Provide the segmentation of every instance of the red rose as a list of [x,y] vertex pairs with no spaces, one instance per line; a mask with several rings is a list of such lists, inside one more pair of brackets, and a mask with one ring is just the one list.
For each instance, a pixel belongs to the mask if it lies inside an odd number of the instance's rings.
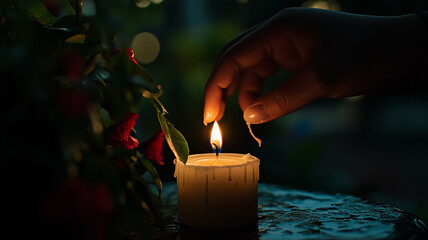
[[138,114],[132,113],[128,113],[125,117],[123,121],[117,124],[112,127],[112,132],[109,138],[110,144],[117,147],[124,147],[128,149],[133,149],[137,147],[139,143],[137,139],[131,136],[130,133],[132,129],[135,125],[135,119],[139,118],[138,117]]
[[59,104],[64,112],[68,115],[72,117],[84,117],[88,115],[88,109],[92,102],[91,98],[84,92],[78,89],[77,89],[66,88],[59,91],[57,96]]
[[146,141],[141,144],[141,150],[146,157],[150,160],[157,162],[160,165],[164,165],[164,161],[163,163],[164,158],[162,154],[163,149],[163,145],[165,138],[164,132],[161,130],[153,136],[153,137]]

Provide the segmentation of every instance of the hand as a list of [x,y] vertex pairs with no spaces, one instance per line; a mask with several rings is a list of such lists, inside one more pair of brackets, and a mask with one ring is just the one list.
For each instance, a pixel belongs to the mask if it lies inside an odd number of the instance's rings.
[[[238,99],[246,121],[253,124],[265,123],[301,108],[319,98],[335,98],[367,94],[398,93],[412,93],[427,89],[428,63],[428,28],[416,14],[388,17],[370,16],[307,8],[289,8],[282,11],[265,22],[249,30],[236,38],[226,45],[214,67],[205,90],[204,124],[221,119],[223,115],[227,98],[238,89]],[[292,76],[266,95],[260,96],[264,81],[276,72],[280,67],[292,73]]]

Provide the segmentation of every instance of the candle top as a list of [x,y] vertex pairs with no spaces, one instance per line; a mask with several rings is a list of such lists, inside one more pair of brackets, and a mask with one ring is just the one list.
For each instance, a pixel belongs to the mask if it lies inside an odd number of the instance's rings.
[[243,165],[252,162],[259,161],[259,159],[249,154],[226,153],[219,154],[217,157],[214,153],[209,153],[207,154],[200,154],[190,155],[186,165],[194,166],[207,167],[221,167],[230,166]]

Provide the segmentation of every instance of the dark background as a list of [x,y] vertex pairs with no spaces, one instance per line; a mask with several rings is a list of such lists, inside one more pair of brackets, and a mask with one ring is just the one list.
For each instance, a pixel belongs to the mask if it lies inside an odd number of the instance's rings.
[[[223,136],[223,152],[250,153],[260,158],[260,183],[278,183],[301,189],[350,194],[393,205],[416,215],[427,221],[428,217],[428,94],[407,96],[371,97],[357,97],[345,99],[325,99],[317,101],[294,113],[266,124],[254,126],[252,131],[264,141],[260,149],[250,135],[244,121],[235,96],[230,99],[223,119],[219,122]],[[169,118],[187,139],[191,154],[212,152],[209,141],[211,126],[205,127],[202,122],[204,85],[208,78],[211,68],[224,44],[247,28],[268,18],[285,7],[313,6],[314,2],[324,2],[324,5],[338,7],[340,11],[363,14],[386,15],[396,15],[428,10],[428,0],[339,0],[333,1],[257,0],[241,1],[225,0],[206,1],[178,0],[165,0],[159,4],[151,3],[146,9],[152,19],[138,30],[155,34],[160,41],[160,54],[154,61],[145,65],[163,87],[165,93],[161,98],[170,114]],[[166,165],[158,168],[163,181],[173,181],[173,154],[166,148],[164,152]],[[150,104],[146,104],[140,116],[141,125],[156,124],[155,111]],[[287,72],[280,72],[269,80],[266,91],[287,77]],[[153,135],[146,129],[143,134],[147,137]]]

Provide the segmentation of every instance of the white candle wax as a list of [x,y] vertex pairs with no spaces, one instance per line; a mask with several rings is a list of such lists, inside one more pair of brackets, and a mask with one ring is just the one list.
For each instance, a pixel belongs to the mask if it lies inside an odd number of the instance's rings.
[[225,229],[239,227],[248,225],[257,221],[258,206],[257,195],[257,187],[259,176],[259,168],[260,160],[249,154],[222,153],[217,156],[214,154],[200,154],[190,155],[186,164],[176,160],[174,160],[175,165],[176,163],[174,176],[177,180],[178,214],[180,223],[192,227],[206,229]]

